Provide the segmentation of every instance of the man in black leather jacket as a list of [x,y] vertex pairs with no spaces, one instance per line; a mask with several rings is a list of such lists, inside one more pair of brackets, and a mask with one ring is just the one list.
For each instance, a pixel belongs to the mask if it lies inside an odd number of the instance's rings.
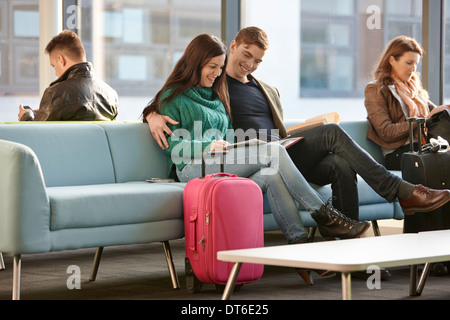
[[71,31],[66,30],[53,38],[46,48],[46,52],[49,56],[50,62],[56,73],[58,79],[49,86],[45,91],[42,97],[39,110],[35,113],[30,109],[26,109],[21,104],[19,115],[19,121],[96,121],[115,120],[118,114],[118,96],[115,90],[101,80],[96,77],[91,63],[87,62],[84,48],[81,41],[77,35]]

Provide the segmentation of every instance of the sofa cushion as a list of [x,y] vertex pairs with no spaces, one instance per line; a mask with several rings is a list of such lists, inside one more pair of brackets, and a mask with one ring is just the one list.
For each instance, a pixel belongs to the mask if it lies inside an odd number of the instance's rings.
[[113,166],[108,143],[104,130],[99,126],[87,124],[41,124],[25,125],[21,124],[15,125],[0,125],[0,139],[21,143],[31,148],[37,156],[41,165],[45,181],[47,187],[68,186],[114,183],[115,181]]
[[69,187],[56,187],[47,189],[50,201],[51,215],[50,227],[52,231],[67,229],[100,227],[143,223],[176,219],[182,219],[183,215],[182,195],[184,189],[167,184],[153,184],[145,182],[132,183],[97,185]]
[[366,151],[379,163],[384,164],[384,158],[382,154],[381,148],[372,141],[367,138],[367,136],[369,129],[369,123],[365,119],[360,121],[350,121],[342,122],[340,125],[343,130],[348,133],[357,144]]
[[167,160],[165,154],[153,139],[147,124],[139,123],[129,123],[121,124],[107,123],[99,125],[105,130],[109,143],[115,171],[116,182],[120,183],[132,181],[142,181],[153,178],[167,178],[168,174],[168,169]]

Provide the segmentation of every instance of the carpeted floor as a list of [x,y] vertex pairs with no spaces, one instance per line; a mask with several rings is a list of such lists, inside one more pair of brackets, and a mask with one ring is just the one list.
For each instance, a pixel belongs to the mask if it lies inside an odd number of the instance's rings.
[[[91,249],[22,256],[21,300],[142,300],[215,301],[221,298],[214,285],[205,284],[199,294],[189,294],[185,288],[184,265],[184,240],[171,241],[172,251],[180,283],[181,290],[173,290],[161,244],[153,244],[105,248],[96,281],[90,282],[89,277],[95,250]],[[337,275],[320,278],[314,274],[314,285],[308,287],[293,269],[266,266],[263,278],[258,282],[244,286],[239,292],[234,293],[232,299],[236,301],[265,301],[272,300],[285,301],[308,300],[341,300],[341,278]],[[369,290],[365,280],[352,279],[352,300],[450,300],[450,276],[429,278],[422,297],[409,297],[409,268],[395,268],[390,270],[392,277],[389,281],[382,281],[380,290]],[[0,272],[0,300],[11,300],[12,276],[12,257],[4,256],[7,270]],[[78,266],[81,273],[80,289],[69,290],[67,284],[72,274],[67,272],[70,266]],[[267,233],[265,237],[266,245],[283,245],[286,241],[281,233]]]

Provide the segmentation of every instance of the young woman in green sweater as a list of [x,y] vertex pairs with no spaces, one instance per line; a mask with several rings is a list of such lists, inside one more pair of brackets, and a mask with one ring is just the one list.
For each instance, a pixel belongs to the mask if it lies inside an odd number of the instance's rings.
[[[142,112],[144,120],[155,111],[178,122],[169,126],[175,136],[168,138],[170,148],[166,149],[170,171],[175,173],[180,182],[185,182],[202,176],[201,159],[204,152],[226,150],[229,142],[233,142],[233,136],[228,93],[224,71],[227,63],[227,50],[222,41],[212,35],[204,34],[197,37],[191,42],[162,89]],[[276,143],[269,143],[263,148],[256,146],[250,146],[228,150],[225,167],[227,173],[249,178],[256,182],[267,195],[274,217],[289,243],[302,243],[309,240],[301,221],[296,201],[309,211],[316,222],[322,236],[345,239],[360,237],[369,227],[370,223],[351,220],[333,208],[330,203],[325,203],[310,186],[292,162],[284,147]],[[207,173],[219,172],[219,165],[207,158]]]

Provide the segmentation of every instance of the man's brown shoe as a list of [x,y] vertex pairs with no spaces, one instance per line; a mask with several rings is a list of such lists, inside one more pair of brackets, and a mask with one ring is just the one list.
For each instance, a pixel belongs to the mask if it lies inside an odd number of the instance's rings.
[[435,190],[427,188],[422,185],[415,186],[415,188],[411,198],[407,200],[399,200],[401,206],[405,215],[412,215],[415,213],[423,213],[430,212],[439,208],[445,204],[450,201],[450,190]]

